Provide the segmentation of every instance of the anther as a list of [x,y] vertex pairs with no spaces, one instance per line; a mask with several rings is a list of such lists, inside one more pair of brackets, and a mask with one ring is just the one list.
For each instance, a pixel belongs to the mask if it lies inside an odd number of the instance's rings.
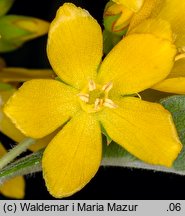
[[113,83],[111,82],[108,83],[102,87],[102,90],[108,93],[112,88],[113,87]]
[[185,53],[185,46],[181,47],[180,47],[177,49],[179,54]]
[[185,53],[180,53],[182,54],[178,54],[175,58],[175,61],[177,61],[183,58],[185,58]]
[[83,101],[87,103],[89,102],[89,94],[80,93],[76,96],[80,96],[78,97]]
[[89,91],[92,91],[96,89],[96,85],[94,81],[92,80],[90,80],[88,84],[89,88]]
[[104,103],[102,104],[106,107],[111,108],[116,108],[119,106],[117,105],[113,102],[113,101],[109,99],[105,99]]

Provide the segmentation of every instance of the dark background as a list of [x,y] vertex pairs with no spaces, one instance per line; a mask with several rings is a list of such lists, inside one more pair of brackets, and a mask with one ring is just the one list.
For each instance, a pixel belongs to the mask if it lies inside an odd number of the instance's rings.
[[[185,199],[185,177],[172,174],[166,174],[158,172],[123,168],[113,167],[101,167],[96,175],[86,187],[68,199],[145,199]],[[22,47],[20,49],[10,53],[0,55],[6,60],[8,66],[12,66],[32,68],[46,68],[50,67],[46,53],[46,46],[47,36],[45,36],[31,41],[27,43]],[[16,0],[9,13],[9,14],[13,14],[31,16],[43,19],[51,22],[55,15],[57,8],[65,2],[61,0]],[[49,195],[45,186],[41,173],[37,173],[37,174],[26,176],[26,194],[25,199],[53,199],[53,197]],[[107,0],[73,0],[75,1],[70,1],[88,10],[94,18],[96,18],[101,25],[102,19],[103,9]],[[13,141],[0,134],[0,141],[4,143],[13,144]],[[3,200],[5,198],[0,196]]]

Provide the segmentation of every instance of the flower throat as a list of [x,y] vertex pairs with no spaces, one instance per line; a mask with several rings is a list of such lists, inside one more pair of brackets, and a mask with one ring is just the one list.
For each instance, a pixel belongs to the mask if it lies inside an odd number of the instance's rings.
[[113,101],[109,99],[109,92],[112,88],[113,86],[112,82],[108,82],[108,83],[102,86],[101,85],[97,85],[93,80],[90,80],[87,87],[84,88],[81,93],[78,94],[83,111],[84,110],[89,113],[92,113],[97,112],[103,109],[103,107],[116,108],[117,106]]

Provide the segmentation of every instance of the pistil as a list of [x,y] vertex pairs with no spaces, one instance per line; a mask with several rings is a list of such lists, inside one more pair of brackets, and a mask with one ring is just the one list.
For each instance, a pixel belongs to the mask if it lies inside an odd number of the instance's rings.
[[113,82],[109,82],[101,87],[101,86],[96,84],[93,80],[90,80],[88,84],[88,87],[84,89],[81,93],[78,94],[79,97],[82,102],[81,104],[83,109],[88,112],[95,112],[100,111],[103,107],[114,108],[118,107],[112,100],[108,98],[108,95],[113,86]]

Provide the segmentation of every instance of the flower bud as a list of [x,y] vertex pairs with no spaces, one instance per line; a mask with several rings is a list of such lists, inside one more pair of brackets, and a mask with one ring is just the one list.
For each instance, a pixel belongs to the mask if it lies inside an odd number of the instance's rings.
[[0,17],[0,52],[4,52],[13,50],[17,48],[27,41],[45,34],[48,32],[49,27],[49,23],[45,21],[35,18],[23,16],[11,15],[6,15],[8,16],[4,16]]
[[116,4],[111,1],[109,2],[108,2],[105,8],[104,15],[103,14],[104,22],[104,26],[106,30],[115,34],[122,35],[123,35],[126,33],[127,29],[128,26],[134,13],[133,11],[121,4]]
[[35,18],[23,16],[12,15],[8,15],[6,16],[0,17],[0,26],[1,32],[0,30],[1,38],[12,41],[19,41],[23,42],[37,37],[45,34],[46,33],[47,33],[49,27],[49,23],[45,21]]
[[14,2],[14,0],[0,0],[0,16],[1,16],[7,13],[8,11],[11,7]]
[[19,42],[12,42],[5,40],[3,38],[2,39],[0,34],[0,36],[0,53],[12,51],[18,48],[23,44]]

